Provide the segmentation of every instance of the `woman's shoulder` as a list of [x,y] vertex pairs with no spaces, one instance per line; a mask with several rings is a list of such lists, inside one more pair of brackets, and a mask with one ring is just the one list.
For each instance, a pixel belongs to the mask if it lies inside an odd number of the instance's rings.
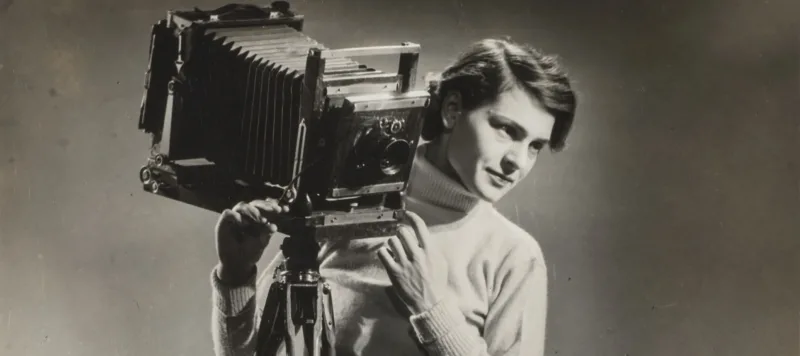
[[490,243],[504,245],[509,257],[520,262],[529,261],[534,261],[544,264],[544,255],[541,246],[535,237],[530,233],[492,206],[487,212],[491,217],[490,236]]

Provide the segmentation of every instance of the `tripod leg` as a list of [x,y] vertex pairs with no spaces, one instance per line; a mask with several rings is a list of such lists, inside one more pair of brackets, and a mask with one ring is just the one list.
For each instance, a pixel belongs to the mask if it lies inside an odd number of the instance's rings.
[[[285,340],[289,356],[293,356],[298,353],[300,353],[305,356],[314,354],[312,335],[313,335],[313,319],[309,322],[308,317],[309,313],[314,312],[316,308],[314,301],[315,292],[309,293],[309,289],[313,288],[306,283],[298,284],[290,283],[287,289],[285,309],[286,317],[286,324],[287,336]],[[296,349],[301,346],[301,350]]]
[[322,356],[322,335],[323,325],[325,321],[324,315],[323,298],[323,292],[322,294],[323,284],[319,281],[316,286],[314,302],[315,306],[315,318],[313,326],[313,340],[311,340],[309,347],[313,352],[313,356]]
[[302,326],[306,350],[306,355],[317,356],[334,356],[333,350],[332,315],[330,301],[330,294],[327,285],[319,281],[313,288],[313,294],[304,294],[303,298],[304,305],[314,308],[306,312],[312,312],[314,317],[312,321]]
[[261,356],[271,355],[275,355],[283,341],[286,332],[283,323],[276,323],[276,321],[282,321],[287,318],[283,307],[283,296],[287,289],[285,285],[277,281],[271,285],[263,311],[260,325],[258,330],[257,355]]
[[[320,355],[320,349],[324,343],[320,341],[322,333],[322,325],[326,322],[323,313],[323,298],[321,298],[321,287],[304,284],[298,285],[291,283],[280,284],[276,282],[271,286],[260,326],[257,356],[272,356],[276,354],[282,344],[284,344],[287,356],[293,356],[299,352],[303,355]],[[309,312],[314,313],[314,318],[310,322],[307,318]],[[298,332],[302,332],[302,343],[298,343],[299,339]],[[305,350],[297,350],[298,345]]]
[[320,283],[321,285],[319,299],[321,302],[321,314],[323,318],[321,325],[324,330],[323,342],[321,346],[322,355],[331,356],[335,356],[336,353],[335,348],[335,322],[333,312],[332,294],[327,283]]
[[293,310],[293,305],[292,301],[294,292],[293,289],[293,285],[289,284],[286,288],[284,310],[285,315],[284,322],[285,322],[284,327],[287,333],[285,341],[286,341],[286,347],[288,356],[295,356],[295,349],[297,333],[297,329],[295,328]]

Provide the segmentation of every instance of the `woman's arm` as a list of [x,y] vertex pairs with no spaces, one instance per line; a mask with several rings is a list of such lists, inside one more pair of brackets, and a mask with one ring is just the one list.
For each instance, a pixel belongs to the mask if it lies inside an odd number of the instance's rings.
[[257,341],[260,319],[267,295],[273,280],[272,276],[276,267],[284,260],[280,251],[267,268],[259,276],[255,270],[245,283],[235,286],[223,284],[217,273],[219,266],[215,267],[211,275],[212,293],[212,307],[211,330],[215,356],[247,355],[254,355]]
[[253,355],[257,329],[256,297],[257,293],[256,284],[256,275],[255,271],[244,284],[235,286],[227,285],[219,278],[217,265],[211,273],[212,295],[212,312],[211,329],[214,351],[214,355],[219,356],[244,355]]
[[495,355],[528,355],[539,356],[544,354],[546,318],[547,312],[547,269],[542,260],[530,260],[521,264],[518,257],[516,263],[505,263],[510,267],[500,277],[495,287],[499,291],[491,302],[485,324],[483,337],[473,332],[458,307],[455,299],[445,299],[428,311],[411,317],[411,322],[418,340],[431,356],[456,355],[484,356]]
[[403,228],[399,229],[397,236],[392,236],[378,254],[400,299],[411,313],[410,321],[418,342],[431,356],[450,355],[482,356],[487,355],[522,355],[543,356],[547,305],[547,270],[541,250],[537,242],[524,232],[518,241],[498,263],[496,277],[489,289],[491,298],[482,336],[476,332],[467,322],[458,305],[458,296],[447,296],[444,287],[447,281],[446,268],[436,264],[444,260],[439,251],[429,243],[429,232],[423,220],[416,214],[407,212],[413,232]]

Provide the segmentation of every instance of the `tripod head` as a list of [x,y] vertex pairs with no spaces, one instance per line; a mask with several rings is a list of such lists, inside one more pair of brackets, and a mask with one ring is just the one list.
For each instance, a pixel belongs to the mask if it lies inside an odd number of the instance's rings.
[[[329,290],[320,273],[319,253],[323,243],[335,243],[339,240],[363,237],[386,236],[396,233],[400,222],[405,214],[404,192],[398,192],[375,196],[364,197],[366,207],[360,207],[356,204],[349,204],[346,209],[341,204],[337,209],[329,205],[327,210],[313,210],[310,198],[296,199],[294,193],[282,195],[279,205],[289,205],[289,213],[272,213],[266,217],[277,226],[279,231],[287,235],[280,247],[284,259],[283,264],[274,271],[273,280],[284,289],[270,290],[273,295],[289,295],[291,299],[286,301],[285,317],[295,326],[313,326],[319,323],[319,313],[324,309],[319,306],[320,298],[331,297],[325,295]],[[262,319],[264,327],[273,324],[281,318]],[[265,309],[265,315],[269,312]],[[271,315],[275,316],[274,310]]]

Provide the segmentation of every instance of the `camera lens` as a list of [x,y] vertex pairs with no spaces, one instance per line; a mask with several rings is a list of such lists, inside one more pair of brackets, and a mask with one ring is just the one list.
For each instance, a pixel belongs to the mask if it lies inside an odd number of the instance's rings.
[[411,146],[408,141],[390,136],[378,129],[372,129],[361,137],[358,141],[355,152],[359,161],[367,167],[371,166],[374,168],[367,168],[373,172],[386,176],[390,176],[396,174],[401,171],[406,164],[408,164],[411,151]]
[[410,144],[405,140],[392,138],[384,139],[382,154],[380,161],[380,169],[385,175],[390,176],[398,173],[408,162],[410,151]]

